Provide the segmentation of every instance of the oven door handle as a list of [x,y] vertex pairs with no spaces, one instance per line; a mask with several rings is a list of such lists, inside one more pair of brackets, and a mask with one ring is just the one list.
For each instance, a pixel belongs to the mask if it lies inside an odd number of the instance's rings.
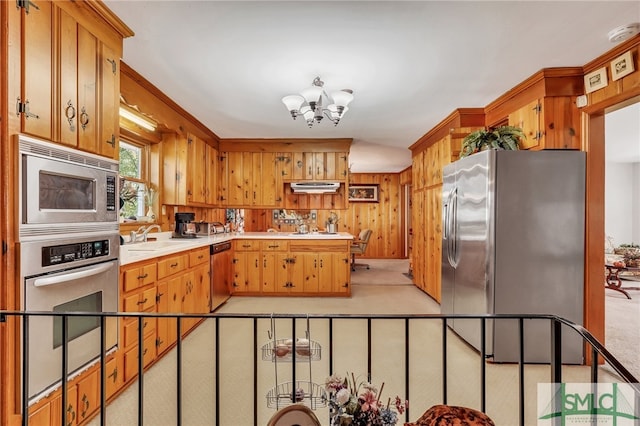
[[114,266],[114,262],[108,262],[82,271],[63,274],[51,277],[38,278],[34,280],[34,286],[38,287],[61,284],[70,281],[96,275],[105,272]]

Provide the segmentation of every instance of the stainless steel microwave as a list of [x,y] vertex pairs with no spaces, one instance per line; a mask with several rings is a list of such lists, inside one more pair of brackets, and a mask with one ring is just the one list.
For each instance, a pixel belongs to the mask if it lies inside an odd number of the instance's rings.
[[67,232],[73,232],[77,229],[68,225],[72,224],[91,228],[91,224],[108,224],[118,226],[118,173],[119,165],[117,161],[22,135],[18,135],[19,157],[19,216],[22,229],[46,227],[52,225],[64,224]]

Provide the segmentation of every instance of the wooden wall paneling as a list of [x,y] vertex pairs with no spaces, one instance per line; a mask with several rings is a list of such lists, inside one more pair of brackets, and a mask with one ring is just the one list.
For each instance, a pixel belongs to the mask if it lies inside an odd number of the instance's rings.
[[352,138],[325,138],[321,139],[313,138],[287,139],[271,139],[266,138],[262,139],[220,139],[220,150],[231,152],[236,151],[245,152],[279,152],[283,153],[288,152],[344,152],[348,153],[352,142]]
[[[606,344],[605,335],[604,289],[602,285],[602,265],[604,261],[603,247],[605,242],[604,225],[604,171],[605,165],[604,146],[605,142],[604,123],[604,115],[607,110],[618,105],[640,102],[640,34],[612,49],[584,66],[584,73],[587,74],[604,66],[609,67],[611,61],[627,51],[631,51],[635,66],[635,71],[615,82],[609,81],[607,88],[587,94],[587,105],[582,110],[582,148],[587,154],[586,223],[585,308],[585,326],[597,339]],[[591,362],[589,353],[586,361]]]

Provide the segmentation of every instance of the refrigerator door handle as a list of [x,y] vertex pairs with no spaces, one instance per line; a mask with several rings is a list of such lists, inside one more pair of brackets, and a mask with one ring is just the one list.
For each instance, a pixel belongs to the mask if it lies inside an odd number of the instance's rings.
[[458,201],[457,192],[457,187],[452,192],[450,204],[449,220],[450,232],[449,244],[450,248],[448,255],[450,258],[450,263],[453,268],[457,268],[459,263],[458,240],[458,229],[457,206]]
[[446,244],[444,248],[446,250],[447,260],[450,265],[452,265],[452,261],[451,250],[452,250],[451,243],[451,201],[453,194],[453,188],[446,196],[445,201],[443,205],[443,239]]

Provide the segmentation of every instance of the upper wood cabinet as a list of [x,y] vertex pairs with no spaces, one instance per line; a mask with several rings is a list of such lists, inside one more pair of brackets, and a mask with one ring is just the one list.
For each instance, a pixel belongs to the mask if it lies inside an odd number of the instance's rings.
[[119,66],[122,47],[122,37],[133,34],[122,26],[117,30],[92,11],[80,11],[86,6],[62,2],[34,1],[22,9],[21,56],[21,83],[20,95],[15,101],[16,112],[20,117],[19,131],[48,140],[112,158],[117,158],[119,87]]
[[522,128],[526,136],[520,147],[522,149],[580,149],[580,144],[578,111],[573,98],[565,96],[563,97],[548,97],[535,100],[509,114],[508,119],[509,125],[516,126]]
[[223,206],[236,207],[279,207],[283,198],[283,184],[276,164],[280,155],[274,152],[223,152],[220,159],[220,201]]
[[21,11],[23,27],[21,44],[22,66],[22,89],[20,97],[16,98],[16,111],[21,117],[20,123],[21,131],[36,136],[49,140],[53,140],[53,94],[54,64],[53,57],[54,45],[53,22],[53,4],[48,1],[36,1],[31,4],[28,14],[25,8]]
[[294,152],[280,155],[285,159],[279,163],[282,177],[284,181],[297,181],[306,180],[317,181],[328,180],[345,182],[348,178],[348,152]]
[[191,134],[184,136],[176,134],[165,134],[163,138],[163,203],[173,205],[214,206],[217,202],[217,173],[218,153],[217,149],[207,143],[203,139]]

